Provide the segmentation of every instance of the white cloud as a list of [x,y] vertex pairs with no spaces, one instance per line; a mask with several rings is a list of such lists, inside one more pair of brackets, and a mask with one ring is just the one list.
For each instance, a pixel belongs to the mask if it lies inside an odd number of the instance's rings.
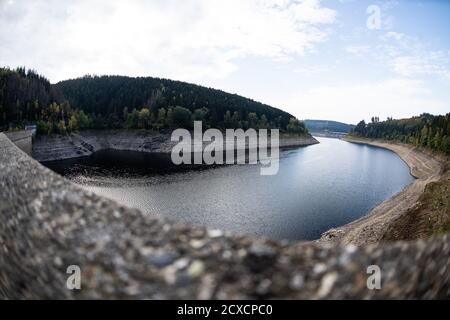
[[385,50],[385,56],[386,62],[393,70],[395,72],[403,76],[432,75],[437,76],[450,81],[450,57],[445,50],[430,50],[417,38],[408,36],[402,33],[392,32],[388,32],[381,38],[386,44],[378,47]]
[[417,38],[406,35],[406,34],[393,31],[389,31],[379,37],[380,42],[371,46],[363,45],[350,45],[345,48],[346,52],[358,57],[365,56],[386,66],[398,75],[409,77],[413,77],[427,75],[439,76],[445,80],[450,80],[450,56],[446,50],[432,50],[425,44]]
[[54,81],[89,73],[106,74],[153,75],[192,81],[199,79],[224,77],[237,69],[233,59],[251,56],[260,56],[280,60],[303,54],[313,49],[314,45],[325,40],[328,34],[319,27],[334,22],[336,13],[332,10],[323,7],[318,0],[285,1],[281,0],[245,0],[125,1],[55,1],[0,0],[0,65],[34,67]]
[[405,36],[403,33],[396,32],[394,31],[390,31],[380,37],[382,40],[386,41],[390,39],[394,39],[398,41],[404,40]]
[[413,76],[422,74],[431,75],[436,75],[444,78],[450,81],[450,73],[449,69],[450,61],[450,57],[446,56],[443,51],[432,51],[424,54],[412,56],[401,56],[393,58],[390,63],[393,68],[395,72],[405,76]]
[[352,46],[347,46],[345,49],[345,51],[351,54],[358,56],[364,56],[370,51],[371,47],[367,45],[350,45]]
[[362,119],[369,120],[371,116],[402,118],[420,114],[424,112],[437,113],[443,113],[448,112],[448,104],[435,98],[432,91],[421,81],[411,79],[397,78],[374,83],[370,83],[355,85],[329,86],[318,87],[302,93],[296,94],[282,104],[287,111],[302,119],[313,118],[338,120],[346,122],[350,121],[356,123]]
[[336,14],[334,10],[327,8],[320,8],[320,0],[306,0],[293,5],[289,6],[292,10],[296,20],[309,24],[317,24],[330,23],[334,22]]
[[293,71],[295,73],[300,74],[304,76],[315,76],[331,71],[329,70],[334,68],[330,67],[326,67],[322,65],[316,65],[312,64],[308,65],[304,64],[306,65],[300,65],[294,68]]

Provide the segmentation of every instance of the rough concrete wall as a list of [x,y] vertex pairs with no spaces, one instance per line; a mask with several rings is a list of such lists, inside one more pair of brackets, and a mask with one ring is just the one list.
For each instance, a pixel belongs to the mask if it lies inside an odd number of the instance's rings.
[[[404,242],[360,247],[321,245],[313,243],[289,243],[254,237],[233,235],[228,232],[206,229],[152,217],[81,189],[44,167],[21,151],[2,134],[0,134],[0,298],[147,298],[152,299],[191,298],[320,298],[448,298],[450,294],[450,237],[446,235],[425,241]],[[68,275],[66,271],[69,265],[78,265],[81,270],[81,290],[68,290],[66,284]],[[381,290],[369,290],[366,285],[369,265],[378,265],[381,270]]]
[[27,131],[21,131],[9,132],[5,133],[8,138],[18,147],[23,151],[29,155],[32,155],[32,133],[34,133],[30,130],[25,130]]

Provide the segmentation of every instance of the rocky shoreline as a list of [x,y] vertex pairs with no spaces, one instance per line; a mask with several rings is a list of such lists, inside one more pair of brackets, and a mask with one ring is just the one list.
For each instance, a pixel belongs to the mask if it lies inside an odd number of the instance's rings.
[[[234,235],[226,231],[212,230],[157,218],[123,206],[82,189],[46,168],[17,148],[4,134],[0,133],[0,298],[7,299],[244,299],[252,298],[277,299],[355,299],[448,298],[450,294],[450,267],[448,261],[450,254],[450,236],[446,235],[423,240],[357,247],[353,245],[335,245],[303,242],[291,243],[270,240],[265,238]],[[378,265],[382,272],[382,285],[380,290],[371,290],[366,286],[369,265]],[[65,284],[69,276],[66,271],[69,265],[79,266],[81,271],[81,290],[69,290]]]
[[322,235],[318,242],[323,243],[329,242],[333,243],[352,244],[360,246],[375,243],[379,243],[383,239],[386,232],[396,221],[406,215],[408,211],[415,206],[419,198],[423,193],[426,185],[432,182],[438,181],[442,176],[443,172],[443,162],[435,156],[433,156],[409,145],[397,143],[385,142],[376,140],[349,138],[348,137],[343,140],[350,142],[371,145],[387,149],[396,153],[409,167],[411,173],[416,179],[403,190],[393,197],[383,202],[374,208],[366,215],[357,220],[343,226],[329,230]]
[[[39,161],[48,161],[59,160],[87,156],[99,150],[108,149],[157,153],[170,153],[176,142],[172,142],[168,133],[164,134],[151,131],[135,130],[89,130],[65,135],[38,136],[33,143],[33,157]],[[311,136],[294,136],[280,135],[280,147],[286,147],[305,146],[319,143],[316,139]]]

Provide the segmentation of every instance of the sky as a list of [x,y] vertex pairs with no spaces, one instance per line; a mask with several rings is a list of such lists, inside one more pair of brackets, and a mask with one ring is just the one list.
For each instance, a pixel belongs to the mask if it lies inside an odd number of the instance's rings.
[[354,123],[364,119],[368,121],[372,116],[402,118],[424,113],[443,114],[450,111],[450,1],[426,0],[382,0],[176,0],[108,0],[0,0],[0,66],[24,66],[35,70],[49,78],[52,83],[89,74],[105,75],[152,76],[185,81],[236,93],[287,111],[300,119],[323,119]]

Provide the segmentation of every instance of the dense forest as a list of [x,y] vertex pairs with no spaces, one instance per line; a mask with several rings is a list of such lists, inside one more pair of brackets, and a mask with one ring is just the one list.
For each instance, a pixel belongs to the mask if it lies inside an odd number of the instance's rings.
[[[55,114],[52,110],[56,103],[62,101],[48,80],[31,70],[25,70],[25,68],[19,68],[12,70],[5,68],[0,68],[0,128],[5,129],[9,127],[14,127],[44,119],[50,121],[56,121],[60,118],[60,114]],[[67,104],[61,103],[60,110],[69,108]]]
[[204,127],[224,128],[278,128],[283,132],[289,132],[301,134],[308,133],[304,124],[288,113],[264,104],[233,94],[192,84],[164,79],[145,77],[134,78],[121,76],[87,76],[72,80],[63,81],[53,85],[44,77],[31,70],[20,68],[14,70],[7,68],[0,68],[0,129],[5,130],[22,127],[27,124],[36,124],[39,134],[64,133],[87,129],[141,129],[162,130],[181,127],[191,129],[195,120],[202,120]]
[[372,138],[394,140],[415,145],[450,154],[450,113],[436,116],[425,113],[419,116],[407,119],[402,119],[396,120],[389,118],[385,121],[379,121],[379,117],[373,117],[370,123],[366,123],[363,119],[351,132],[351,135]]
[[335,121],[327,120],[310,120],[308,119],[303,121],[308,131],[318,133],[331,132],[348,133],[351,129],[355,127],[354,125],[344,123]]

